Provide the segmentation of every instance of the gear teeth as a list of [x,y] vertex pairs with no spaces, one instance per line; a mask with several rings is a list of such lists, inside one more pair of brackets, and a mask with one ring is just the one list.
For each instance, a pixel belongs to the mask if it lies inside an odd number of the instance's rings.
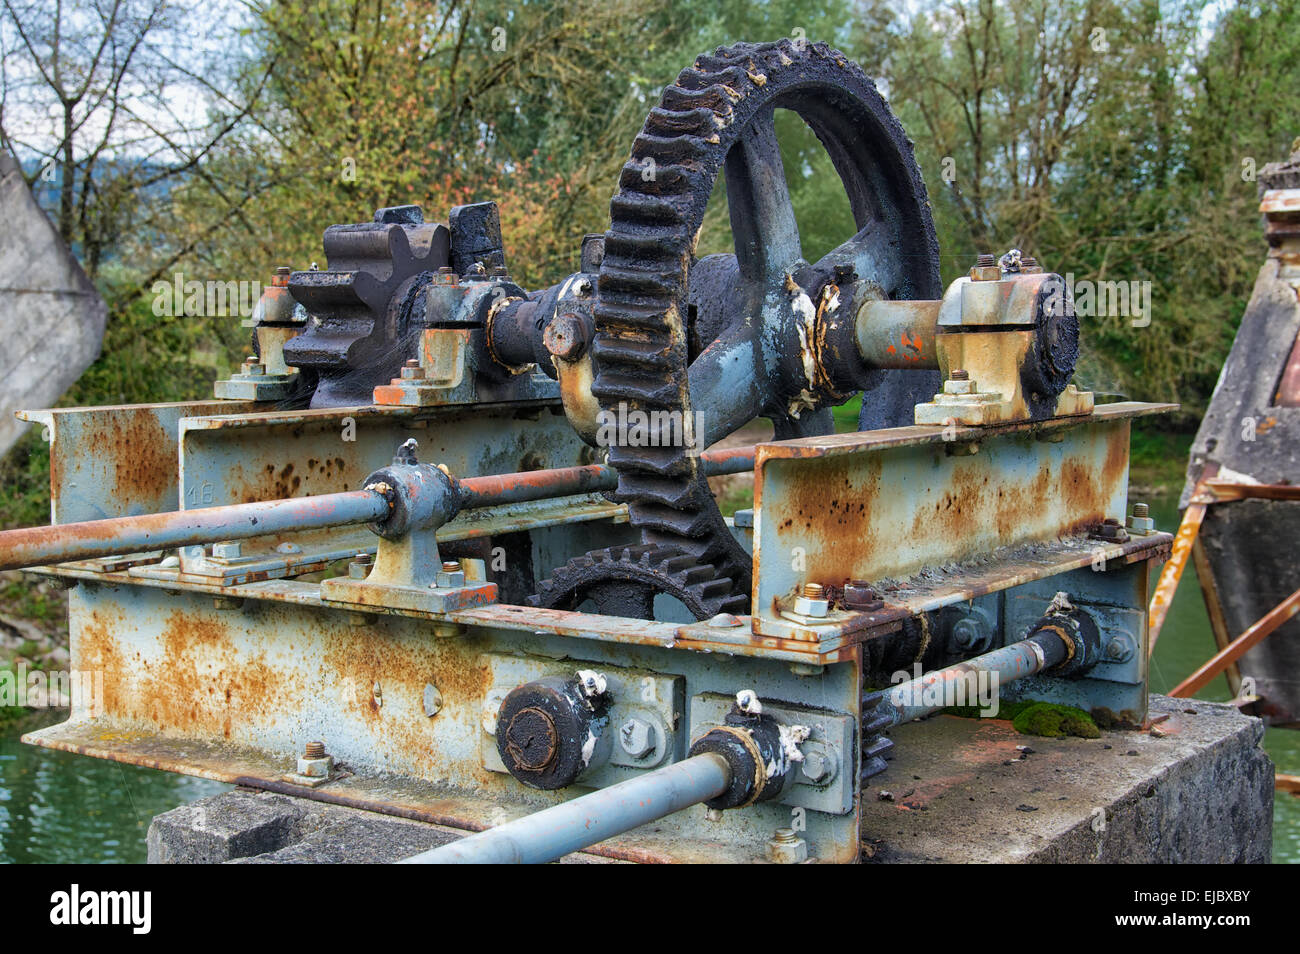
[[704,563],[675,546],[644,543],[601,549],[572,559],[539,585],[538,593],[528,600],[532,606],[570,610],[581,604],[593,588],[605,583],[619,582],[633,588],[639,585],[678,599],[698,620],[707,620],[720,613],[744,613],[745,598],[734,592],[731,581],[720,576],[717,566]]
[[[729,150],[755,115],[779,102],[782,94],[807,81],[811,68],[857,70],[842,55],[822,44],[793,43],[789,39],[767,44],[738,44],[701,55],[664,90],[657,105],[651,109],[619,177],[619,190],[610,205],[611,224],[605,238],[605,257],[599,274],[592,353],[597,372],[591,391],[606,413],[627,402],[639,409],[690,413],[689,356],[686,321],[688,272],[708,200]],[[673,447],[611,447],[609,458],[620,479],[613,499],[628,502],[631,520],[647,540],[678,547],[695,558],[719,567],[719,578],[732,581],[743,602],[749,592],[753,560],[733,538],[683,440]],[[860,72],[853,75],[859,89],[870,85]]]

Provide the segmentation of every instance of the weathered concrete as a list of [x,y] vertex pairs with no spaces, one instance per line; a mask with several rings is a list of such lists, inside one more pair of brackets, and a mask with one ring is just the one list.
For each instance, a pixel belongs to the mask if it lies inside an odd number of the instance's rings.
[[[147,834],[148,860],[150,864],[221,863],[391,863],[464,836],[464,831],[345,807],[246,789],[235,789],[155,816]],[[610,863],[608,859],[577,853],[564,859],[569,863]]]
[[1163,863],[1267,863],[1271,855],[1274,766],[1259,746],[1264,725],[1227,705],[1151,696],[1151,718],[1169,717],[1150,732],[1105,731],[1099,740],[1038,738],[1019,734],[1005,721],[939,717],[892,731],[897,755],[886,773],[871,780],[863,804],[863,833],[867,857],[880,862]]
[[[887,773],[872,780],[863,803],[864,859],[886,862],[1268,862],[1271,849],[1273,764],[1259,747],[1263,724],[1230,706],[1154,697],[1151,703],[1152,718],[1168,715],[1152,732],[1106,731],[1100,740],[1052,740],[1020,735],[1007,722],[942,716],[894,729],[895,756]],[[150,863],[299,863],[391,862],[464,835],[453,829],[301,799],[242,789],[208,798],[155,817],[147,835]],[[565,861],[602,862],[593,855],[570,855]]]
[[0,338],[5,344],[0,350],[0,454],[4,453],[28,427],[13,417],[15,409],[51,407],[99,354],[108,308],[30,192],[17,161],[0,148],[0,210],[5,226],[0,231],[0,275],[4,276],[0,294]]

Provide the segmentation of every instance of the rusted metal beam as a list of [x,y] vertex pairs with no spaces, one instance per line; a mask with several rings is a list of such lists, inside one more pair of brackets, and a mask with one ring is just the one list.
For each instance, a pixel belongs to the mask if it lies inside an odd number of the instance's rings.
[[1245,631],[1224,649],[1217,653],[1170,692],[1171,697],[1190,697],[1214,679],[1230,663],[1234,662],[1282,624],[1300,612],[1300,588]]
[[1202,482],[1195,497],[1201,497],[1205,503],[1217,503],[1248,499],[1261,499],[1285,501],[1300,501],[1300,485],[1282,484],[1261,484],[1241,483],[1211,479]]
[[[1217,648],[1223,651],[1231,642],[1231,636],[1228,629],[1212,567],[1202,541],[1198,539],[1194,542],[1192,555],[1204,602]],[[1239,695],[1241,686],[1241,676],[1239,668],[1235,662],[1227,666],[1225,671],[1229,686],[1234,695]]]
[[1300,776],[1280,773],[1275,775],[1275,790],[1286,792],[1294,796],[1300,796]]
[[1148,659],[1153,655],[1157,641],[1177,590],[1180,579],[1190,557],[1207,509],[1207,504],[1194,502],[1187,507],[1175,537],[1170,556],[1163,568],[1149,606],[1148,638]]

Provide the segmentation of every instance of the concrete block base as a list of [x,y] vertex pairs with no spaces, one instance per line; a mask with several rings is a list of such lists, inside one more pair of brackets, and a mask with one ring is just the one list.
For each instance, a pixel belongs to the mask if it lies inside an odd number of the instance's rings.
[[870,780],[863,797],[864,860],[879,862],[1006,863],[1268,863],[1271,857],[1274,767],[1260,745],[1264,724],[1229,705],[1151,696],[1150,709],[1152,731],[1103,731],[1101,739],[1050,739],[1021,735],[1005,721],[940,716],[894,729],[895,755],[887,772]]
[[[861,809],[864,862],[1046,862],[1265,863],[1271,855],[1273,765],[1259,747],[1263,724],[1226,705],[1151,697],[1152,732],[1106,731],[1099,740],[1047,739],[1018,734],[1007,722],[942,716],[894,729],[895,751],[887,773],[870,780]],[[239,788],[156,816],[147,834],[150,863],[389,863],[462,836],[459,830],[309,800]],[[565,861],[598,864],[606,859],[575,853]]]

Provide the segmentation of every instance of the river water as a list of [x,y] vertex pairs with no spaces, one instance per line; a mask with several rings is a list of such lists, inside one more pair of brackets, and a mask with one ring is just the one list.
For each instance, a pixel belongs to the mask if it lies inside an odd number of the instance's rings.
[[[223,784],[22,745],[13,731],[0,730],[0,862],[144,862],[146,853],[145,836],[152,815],[227,788]],[[1213,653],[1215,648],[1192,567],[1188,567],[1151,663],[1151,690],[1167,692]],[[1278,793],[1274,811],[1274,861],[1300,863],[1300,797]],[[1300,775],[1300,731],[1269,729],[1263,744],[1280,771]],[[1160,529],[1173,531],[1177,523],[1176,499],[1153,502],[1153,514]],[[1230,696],[1225,679],[1219,678],[1197,697],[1221,702]]]

